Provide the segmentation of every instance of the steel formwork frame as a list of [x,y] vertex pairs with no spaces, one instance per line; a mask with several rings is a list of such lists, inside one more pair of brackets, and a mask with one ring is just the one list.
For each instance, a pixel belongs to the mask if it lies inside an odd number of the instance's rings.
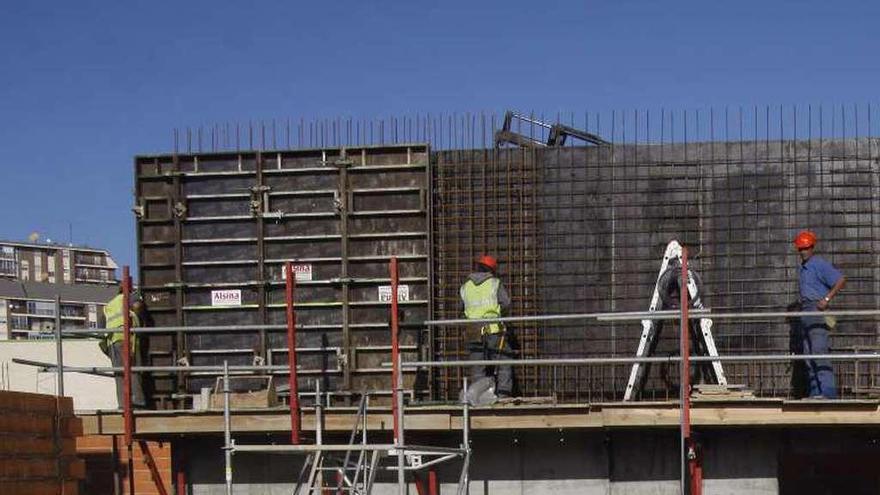
[[[880,142],[876,137],[876,104],[845,105],[778,105],[675,109],[657,108],[602,112],[517,112],[527,118],[510,130],[533,140],[547,141],[547,129],[528,122],[544,122],[578,128],[602,137],[605,142],[586,153],[569,146],[537,150],[545,160],[517,160],[518,155],[534,156],[533,150],[492,150],[495,132],[504,126],[498,116],[488,113],[406,115],[372,121],[361,119],[286,119],[175,130],[172,136],[174,155],[261,151],[268,158],[280,148],[354,147],[430,143],[435,166],[428,179],[436,212],[428,212],[433,238],[429,277],[434,283],[432,308],[437,318],[452,318],[458,311],[454,292],[474,254],[497,247],[505,229],[514,233],[508,272],[502,274],[515,294],[515,314],[584,311],[626,311],[642,305],[645,260],[657,256],[630,249],[633,243],[654,243],[652,236],[672,229],[692,246],[692,261],[710,284],[708,294],[724,294],[725,299],[709,301],[716,310],[735,312],[784,308],[778,296],[791,294],[792,265],[763,278],[750,273],[770,251],[769,264],[784,267],[790,230],[808,226],[816,227],[851,281],[843,307],[867,307],[880,293],[880,265],[871,253],[880,251]],[[517,328],[522,358],[628,354],[633,344],[622,321],[610,321],[592,336],[577,327],[549,321]],[[623,367],[557,367],[519,369],[518,380],[527,396],[552,393],[560,401],[615,400]],[[717,335],[720,350],[726,353],[773,353],[787,348],[784,327],[738,321]],[[730,378],[753,385],[758,396],[779,396],[792,390],[784,364],[733,365]],[[847,362],[840,371],[843,393],[855,397],[880,390],[880,365]],[[857,320],[834,339],[839,347],[854,351],[878,349],[875,328]],[[449,328],[428,342],[434,359],[456,359],[466,357],[461,328]],[[441,370],[429,382],[432,399],[453,399],[462,374],[457,370]],[[670,368],[668,384],[652,380],[653,399],[673,398],[676,369]],[[675,350],[675,339],[662,339],[665,353]],[[662,228],[646,228],[640,220],[663,224]],[[596,242],[590,233],[605,236],[607,243]],[[596,281],[605,265],[610,277]],[[723,233],[727,241],[712,238],[711,232]],[[473,205],[471,213],[459,206]],[[661,204],[649,207],[658,196]]]

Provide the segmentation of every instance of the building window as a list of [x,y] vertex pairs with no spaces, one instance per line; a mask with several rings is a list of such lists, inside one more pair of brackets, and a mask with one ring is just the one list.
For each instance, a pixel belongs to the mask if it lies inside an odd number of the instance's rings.
[[85,318],[85,313],[83,306],[74,305],[61,305],[61,315],[65,317]]
[[16,253],[14,248],[10,246],[2,246],[0,249],[0,276],[10,276],[15,277],[18,275],[17,266]]
[[34,260],[34,279],[37,281],[44,281],[43,276],[42,253],[35,253]]
[[30,270],[29,262],[26,260],[22,260],[21,263],[21,277],[20,275],[21,280],[27,281],[30,280],[30,273],[29,268]]
[[27,306],[27,314],[46,316],[55,316],[55,303],[51,302],[28,301]]
[[9,319],[9,326],[11,330],[29,330],[29,325],[27,317],[18,315],[12,315]]
[[17,275],[17,264],[15,260],[5,259],[0,259],[0,275],[7,276],[13,276],[13,277]]

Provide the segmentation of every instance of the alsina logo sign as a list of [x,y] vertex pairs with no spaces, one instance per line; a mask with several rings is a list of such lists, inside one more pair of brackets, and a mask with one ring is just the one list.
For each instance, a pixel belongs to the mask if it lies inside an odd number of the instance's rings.
[[235,289],[237,290],[215,290],[211,291],[211,306],[241,306],[242,302],[241,294],[241,290]]

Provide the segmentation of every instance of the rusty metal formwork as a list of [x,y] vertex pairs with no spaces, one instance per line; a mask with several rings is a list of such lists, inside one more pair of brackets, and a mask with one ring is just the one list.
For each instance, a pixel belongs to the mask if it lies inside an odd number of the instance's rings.
[[[290,260],[299,268],[295,303],[299,331],[298,350],[302,381],[322,378],[324,388],[346,403],[364,389],[378,395],[390,394],[390,377],[381,364],[390,360],[389,314],[381,287],[390,285],[388,263],[392,254],[399,258],[401,283],[407,287],[407,300],[401,302],[404,322],[425,320],[429,309],[429,148],[423,144],[296,150],[181,154],[137,157],[135,163],[140,286],[156,326],[253,325],[285,323],[284,262]],[[283,332],[264,330],[148,337],[147,346],[151,365],[192,364],[286,364],[288,352]],[[212,377],[157,377],[153,383],[153,398],[166,408],[214,382]],[[429,346],[429,338],[418,328],[402,335],[403,354],[409,358],[421,356]],[[414,389],[415,374],[405,376],[405,387]]]

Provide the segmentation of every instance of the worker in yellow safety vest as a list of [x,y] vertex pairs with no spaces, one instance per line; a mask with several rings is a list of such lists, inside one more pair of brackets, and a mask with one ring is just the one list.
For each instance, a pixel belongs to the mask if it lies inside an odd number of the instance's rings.
[[[498,264],[494,257],[484,254],[476,262],[475,272],[471,273],[460,289],[460,296],[463,303],[465,316],[469,319],[499,318],[502,314],[502,310],[510,307],[510,298],[501,281],[496,275]],[[502,323],[479,323],[472,326],[469,335],[479,329],[480,335],[478,343],[475,335],[469,339],[470,360],[488,360],[511,359],[512,353],[505,327]],[[495,395],[499,398],[510,397],[513,387],[512,366],[495,366]],[[488,366],[473,366],[471,370],[471,383],[475,384],[481,379],[491,376]]]
[[[123,367],[124,340],[123,331],[103,335],[100,345],[103,352],[110,357],[113,367]],[[119,293],[104,306],[103,310],[105,321],[105,325],[107,329],[123,328],[124,324],[124,313],[122,288]],[[144,310],[143,300],[138,292],[132,292],[130,296],[130,323],[132,328],[141,327]],[[131,389],[132,407],[141,408],[146,407],[140,373],[131,373]],[[137,334],[132,333],[130,337],[131,347],[132,366],[137,366],[141,364]],[[120,372],[116,372],[115,376],[117,397],[120,408],[124,406],[124,375]]]

